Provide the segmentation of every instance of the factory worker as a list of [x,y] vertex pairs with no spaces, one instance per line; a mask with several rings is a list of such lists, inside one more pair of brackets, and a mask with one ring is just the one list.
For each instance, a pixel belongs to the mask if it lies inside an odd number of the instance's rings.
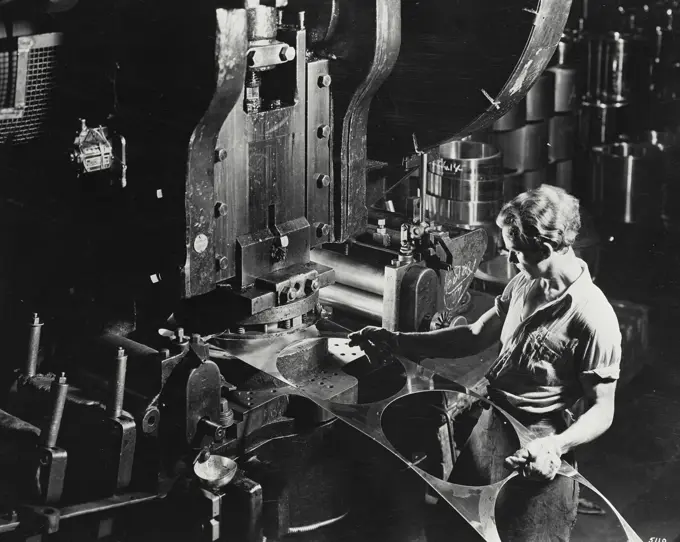
[[601,290],[593,283],[586,263],[576,256],[572,248],[580,227],[579,201],[560,188],[544,185],[539,188],[519,195],[503,207],[497,219],[511,262],[520,270],[495,301],[495,306],[471,325],[419,333],[400,333],[370,326],[349,336],[358,345],[366,341],[385,344],[406,356],[417,359],[463,357],[478,353],[500,340],[500,355],[487,373],[489,398],[533,431],[537,438],[519,450],[514,431],[495,409],[484,409],[457,461],[450,482],[477,486],[495,483],[507,477],[511,469],[517,469],[522,475],[509,483],[499,497],[496,520],[501,540],[524,542],[551,540],[568,540],[576,518],[578,498],[578,484],[570,479],[556,475],[562,459],[573,464],[573,452],[578,446],[596,439],[610,427],[614,414],[614,399],[621,358],[621,337],[615,313]]

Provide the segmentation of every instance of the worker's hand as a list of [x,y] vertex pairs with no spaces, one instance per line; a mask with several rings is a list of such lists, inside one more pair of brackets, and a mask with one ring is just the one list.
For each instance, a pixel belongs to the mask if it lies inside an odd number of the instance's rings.
[[520,471],[524,477],[536,480],[548,481],[554,479],[561,465],[561,459],[562,451],[557,441],[554,437],[550,436],[537,439],[529,443],[523,448],[506,458],[505,463],[509,468]]
[[367,326],[359,331],[349,334],[350,346],[358,346],[362,348],[367,347],[374,347],[380,350],[394,351],[398,349],[397,334],[386,329],[373,326]]

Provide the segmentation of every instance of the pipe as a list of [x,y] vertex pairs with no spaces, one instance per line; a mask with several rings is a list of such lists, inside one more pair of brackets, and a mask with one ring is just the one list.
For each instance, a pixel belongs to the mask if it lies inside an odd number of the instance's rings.
[[321,304],[329,305],[335,309],[361,318],[372,322],[381,323],[383,311],[383,298],[380,296],[340,284],[333,284],[320,289],[319,292],[319,300]]
[[323,265],[333,268],[335,271],[336,282],[350,287],[354,289],[362,290],[382,297],[384,290],[384,267],[377,267],[366,262],[362,262],[332,251],[317,248],[311,251],[311,261]]
[[420,221],[421,223],[426,221],[426,214],[424,202],[426,196],[427,190],[428,168],[428,153],[423,152],[420,156],[420,196],[421,200],[420,205]]
[[26,377],[32,377],[36,375],[37,371],[40,342],[41,329],[43,325],[40,321],[38,314],[34,313],[30,324],[28,352],[26,366]]

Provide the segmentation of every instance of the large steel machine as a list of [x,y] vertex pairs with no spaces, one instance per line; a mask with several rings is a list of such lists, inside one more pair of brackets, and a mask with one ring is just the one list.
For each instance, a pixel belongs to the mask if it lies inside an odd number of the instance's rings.
[[[499,118],[518,102],[545,68],[559,40],[569,9],[569,0],[451,2],[400,0],[224,0],[191,3],[147,0],[0,0],[0,321],[6,337],[0,380],[0,540],[283,540],[332,540],[333,529],[380,538],[360,503],[374,473],[360,460],[374,453],[350,429],[310,401],[286,395],[270,369],[334,402],[365,402],[401,378],[392,368],[347,345],[346,333],[368,322],[406,331],[451,326],[469,304],[468,287],[488,245],[485,229],[455,227],[428,215],[424,202],[428,166],[439,159],[439,144],[463,137]],[[463,192],[474,194],[475,180],[448,171]],[[371,205],[393,199],[400,193],[396,207]]]

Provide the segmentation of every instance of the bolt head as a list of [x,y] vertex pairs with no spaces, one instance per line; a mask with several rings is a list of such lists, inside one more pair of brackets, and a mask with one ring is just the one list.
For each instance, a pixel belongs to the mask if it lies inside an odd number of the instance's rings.
[[285,236],[282,236],[277,239],[277,243],[282,247],[285,248],[289,246],[289,239],[287,235],[283,235]]
[[317,83],[320,88],[325,88],[330,86],[332,81],[332,77],[327,74],[325,74],[318,77]]
[[289,46],[283,45],[280,50],[279,55],[280,59],[284,62],[286,62],[294,60],[296,56],[296,52],[294,48]]
[[318,127],[317,134],[320,139],[322,139],[329,138],[331,134],[331,129],[329,125],[322,125]]
[[378,226],[382,228],[384,228],[386,225],[386,219],[382,218],[380,219],[378,219]]
[[216,258],[218,267],[221,270],[226,270],[228,266],[228,261],[227,257],[223,256],[219,256]]
[[319,174],[317,177],[317,184],[319,188],[323,188],[329,186],[331,182],[330,176],[326,174]]
[[226,215],[228,210],[228,208],[227,204],[222,202],[218,202],[215,206],[215,213],[217,217],[222,217]]
[[225,160],[227,158],[228,154],[227,150],[223,148],[219,148],[215,150],[215,159],[217,162],[221,162]]
[[330,227],[328,224],[322,223],[318,223],[317,227],[316,228],[316,233],[317,237],[323,237],[329,235],[330,231]]

